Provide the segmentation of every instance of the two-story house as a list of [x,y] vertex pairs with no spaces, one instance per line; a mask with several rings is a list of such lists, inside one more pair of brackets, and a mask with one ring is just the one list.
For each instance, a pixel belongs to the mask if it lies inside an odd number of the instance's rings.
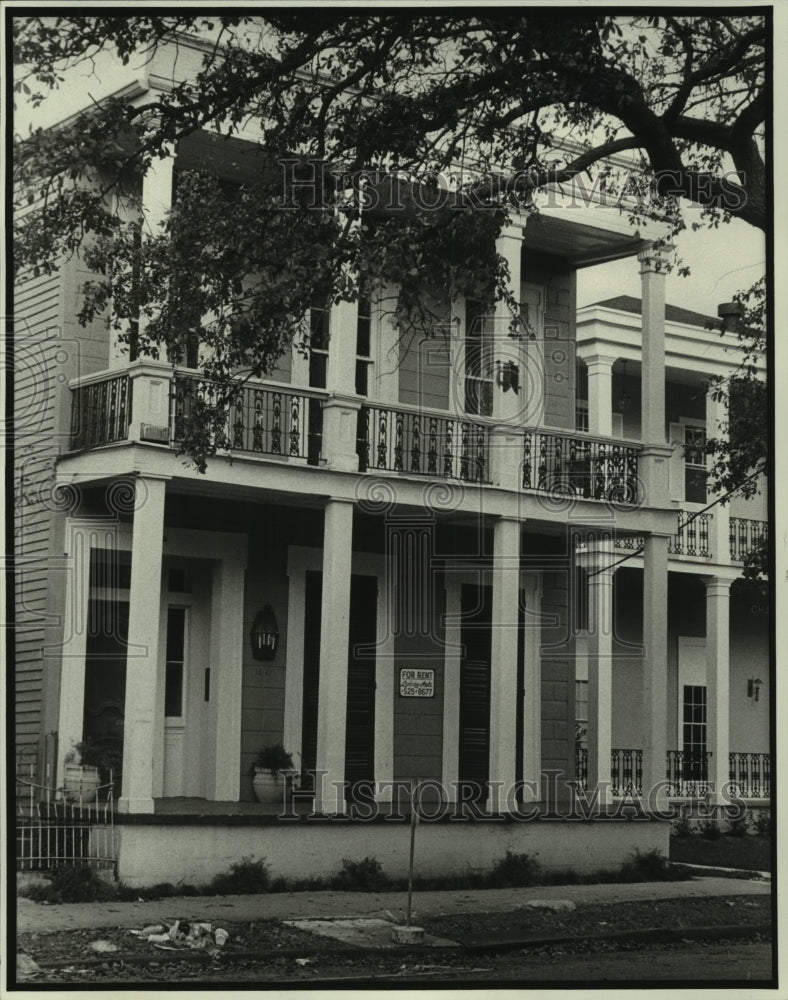
[[[683,527],[686,514],[704,506],[701,437],[711,424],[702,379],[728,365],[722,346],[691,317],[666,314],[664,260],[652,244],[659,232],[633,234],[615,208],[590,212],[546,208],[538,216],[516,215],[498,240],[522,314],[523,336],[509,336],[509,314],[481,315],[477,303],[436,290],[446,319],[423,337],[404,337],[386,304],[391,289],[374,288],[359,301],[311,311],[309,351],[289,350],[265,380],[250,382],[227,416],[231,446],[199,473],[179,453],[182,419],[204,387],[189,364],[130,357],[101,319],[82,328],[76,320],[84,268],[76,256],[53,274],[21,281],[17,290],[17,561],[16,736],[20,759],[33,761],[37,785],[61,789],[68,752],[84,739],[117,741],[124,762],[115,783],[117,872],[128,884],[207,877],[247,854],[264,855],[276,874],[326,874],[348,857],[375,854],[389,873],[403,872],[408,846],[403,830],[412,783],[419,783],[421,871],[438,873],[490,865],[508,850],[532,853],[547,867],[600,868],[637,848],[667,848],[668,824],[654,817],[666,799],[712,789],[712,801],[723,803],[732,769],[747,797],[765,794],[768,763],[766,617],[731,597],[741,549],[764,519],[763,509],[715,508]],[[211,155],[219,173],[228,146],[197,132],[152,166],[141,184],[141,220],[152,227],[171,201],[174,174]],[[643,304],[619,300],[576,311],[577,269],[616,259],[641,273]],[[280,742],[293,754],[300,776],[295,805],[256,805],[249,771],[259,748]],[[563,821],[582,785],[597,791],[591,824]],[[641,822],[625,822],[616,807],[622,791],[643,795]],[[157,84],[155,74],[124,96],[132,103]]]

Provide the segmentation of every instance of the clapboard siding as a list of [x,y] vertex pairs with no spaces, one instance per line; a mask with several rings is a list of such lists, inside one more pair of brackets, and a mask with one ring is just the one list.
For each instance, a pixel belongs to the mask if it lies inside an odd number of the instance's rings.
[[56,427],[57,393],[71,373],[68,367],[69,357],[62,338],[63,303],[61,273],[24,277],[16,287],[14,302],[15,324],[14,381],[15,447],[14,462],[15,518],[15,698],[16,742],[17,752],[35,746],[41,733],[43,688],[43,658],[51,569],[52,520],[57,501],[52,494],[55,461],[67,428]]

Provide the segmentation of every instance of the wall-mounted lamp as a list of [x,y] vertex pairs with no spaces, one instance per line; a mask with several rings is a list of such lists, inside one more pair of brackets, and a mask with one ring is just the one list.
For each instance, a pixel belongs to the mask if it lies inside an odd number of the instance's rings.
[[252,654],[255,659],[264,661],[273,659],[278,645],[279,633],[277,622],[270,604],[266,604],[258,614],[254,620],[250,634],[251,648]]
[[758,678],[753,679],[749,679],[747,683],[747,696],[757,702],[759,699],[760,690],[762,686],[762,681]]
[[515,395],[519,395],[519,367],[515,362],[511,361],[501,362],[497,361],[496,381],[497,385],[506,393],[510,388],[514,391]]

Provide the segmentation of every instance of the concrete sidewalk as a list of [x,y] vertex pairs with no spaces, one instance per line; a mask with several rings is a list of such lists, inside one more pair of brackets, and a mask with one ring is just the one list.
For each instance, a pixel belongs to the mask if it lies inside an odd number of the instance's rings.
[[[19,932],[33,931],[41,933],[69,930],[115,927],[133,928],[168,918],[237,922],[271,919],[337,918],[359,916],[403,918],[407,904],[407,894],[403,892],[380,893],[304,891],[243,896],[175,897],[159,901],[42,905],[21,897],[17,901],[17,927]],[[733,895],[769,895],[771,882],[702,877],[688,881],[626,884],[554,886],[512,889],[416,891],[413,896],[414,919],[449,914],[511,911],[534,899],[567,899],[579,904],[629,902],[642,900]]]

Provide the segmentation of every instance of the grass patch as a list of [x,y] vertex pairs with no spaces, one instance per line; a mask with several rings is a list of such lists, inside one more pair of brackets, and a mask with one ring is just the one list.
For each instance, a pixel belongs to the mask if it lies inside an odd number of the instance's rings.
[[722,836],[712,841],[702,836],[670,839],[670,860],[674,862],[761,871],[771,871],[771,840],[769,836],[756,835],[740,837]]

